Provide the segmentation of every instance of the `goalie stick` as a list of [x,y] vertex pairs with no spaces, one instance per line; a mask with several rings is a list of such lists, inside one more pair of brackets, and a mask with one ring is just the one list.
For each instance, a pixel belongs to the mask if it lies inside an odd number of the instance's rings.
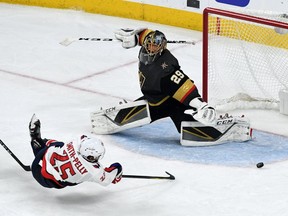
[[[117,39],[107,38],[87,38],[82,37],[78,38],[67,38],[59,43],[64,46],[68,46],[72,43],[76,41],[96,41],[115,42],[121,42],[121,41]],[[177,40],[168,40],[167,43],[184,44],[189,44],[194,45],[199,41],[193,41]]]
[[[133,175],[122,175],[122,178],[131,178],[148,179],[162,179],[175,180],[175,177],[171,174],[166,171],[166,173],[170,176],[151,176]],[[18,158],[8,147],[0,138],[0,143],[3,147],[13,158],[25,171],[31,171],[31,167],[28,165],[24,165]]]

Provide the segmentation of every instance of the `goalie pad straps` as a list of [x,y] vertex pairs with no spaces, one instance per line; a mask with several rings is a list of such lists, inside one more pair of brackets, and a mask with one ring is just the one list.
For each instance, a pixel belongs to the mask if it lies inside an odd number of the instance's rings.
[[91,113],[92,132],[96,134],[111,134],[125,130],[131,128],[137,127],[148,124],[151,122],[148,103],[144,100],[140,100],[142,101],[137,101],[123,104],[121,105],[99,110],[99,111]]
[[230,116],[229,118],[222,119],[218,119],[215,126],[207,126],[202,124],[198,122],[181,122],[181,138],[180,143],[184,146],[203,146],[216,145],[234,141],[237,142],[242,142],[247,141],[252,139],[252,129],[250,128],[250,124],[248,119],[243,117],[234,117]]

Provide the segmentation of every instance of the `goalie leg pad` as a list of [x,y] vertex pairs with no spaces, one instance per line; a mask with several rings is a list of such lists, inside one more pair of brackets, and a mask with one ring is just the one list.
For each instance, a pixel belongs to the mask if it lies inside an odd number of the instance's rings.
[[150,123],[151,121],[148,104],[144,99],[139,101],[132,102],[126,103],[121,105],[99,110],[99,111],[91,113],[92,132],[96,134],[111,134],[115,133],[131,128],[142,126]]
[[243,117],[234,117],[230,116],[229,118],[222,119],[218,119],[216,125],[214,126],[209,125],[209,126],[204,125],[198,122],[181,122],[181,138],[180,143],[184,146],[203,146],[216,145],[225,143],[230,142],[244,142],[252,139],[252,129],[250,128],[250,124],[248,119]]

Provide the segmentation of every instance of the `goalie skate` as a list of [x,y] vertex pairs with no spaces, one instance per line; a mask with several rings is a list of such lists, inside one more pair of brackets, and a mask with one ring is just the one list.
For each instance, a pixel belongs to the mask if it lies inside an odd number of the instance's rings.
[[152,121],[151,120],[148,105],[144,99],[140,101],[132,102],[129,103],[125,102],[118,106],[108,107],[110,108],[100,109],[99,111],[91,113],[92,132],[96,134],[111,134],[115,133],[131,128],[137,127],[148,124]]
[[182,122],[181,127],[181,145],[186,146],[203,146],[216,145],[225,143],[230,142],[244,142],[252,139],[252,130],[250,127],[250,123],[248,119],[244,117],[240,117],[236,116],[236,117],[225,115],[224,117],[220,117],[216,122],[215,126],[207,126],[202,124],[198,122]]

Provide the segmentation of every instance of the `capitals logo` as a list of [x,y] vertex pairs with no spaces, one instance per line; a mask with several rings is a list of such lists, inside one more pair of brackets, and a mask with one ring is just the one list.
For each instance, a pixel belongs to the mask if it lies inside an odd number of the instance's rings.
[[245,7],[249,4],[250,0],[216,0],[216,2],[227,4],[241,7]]

